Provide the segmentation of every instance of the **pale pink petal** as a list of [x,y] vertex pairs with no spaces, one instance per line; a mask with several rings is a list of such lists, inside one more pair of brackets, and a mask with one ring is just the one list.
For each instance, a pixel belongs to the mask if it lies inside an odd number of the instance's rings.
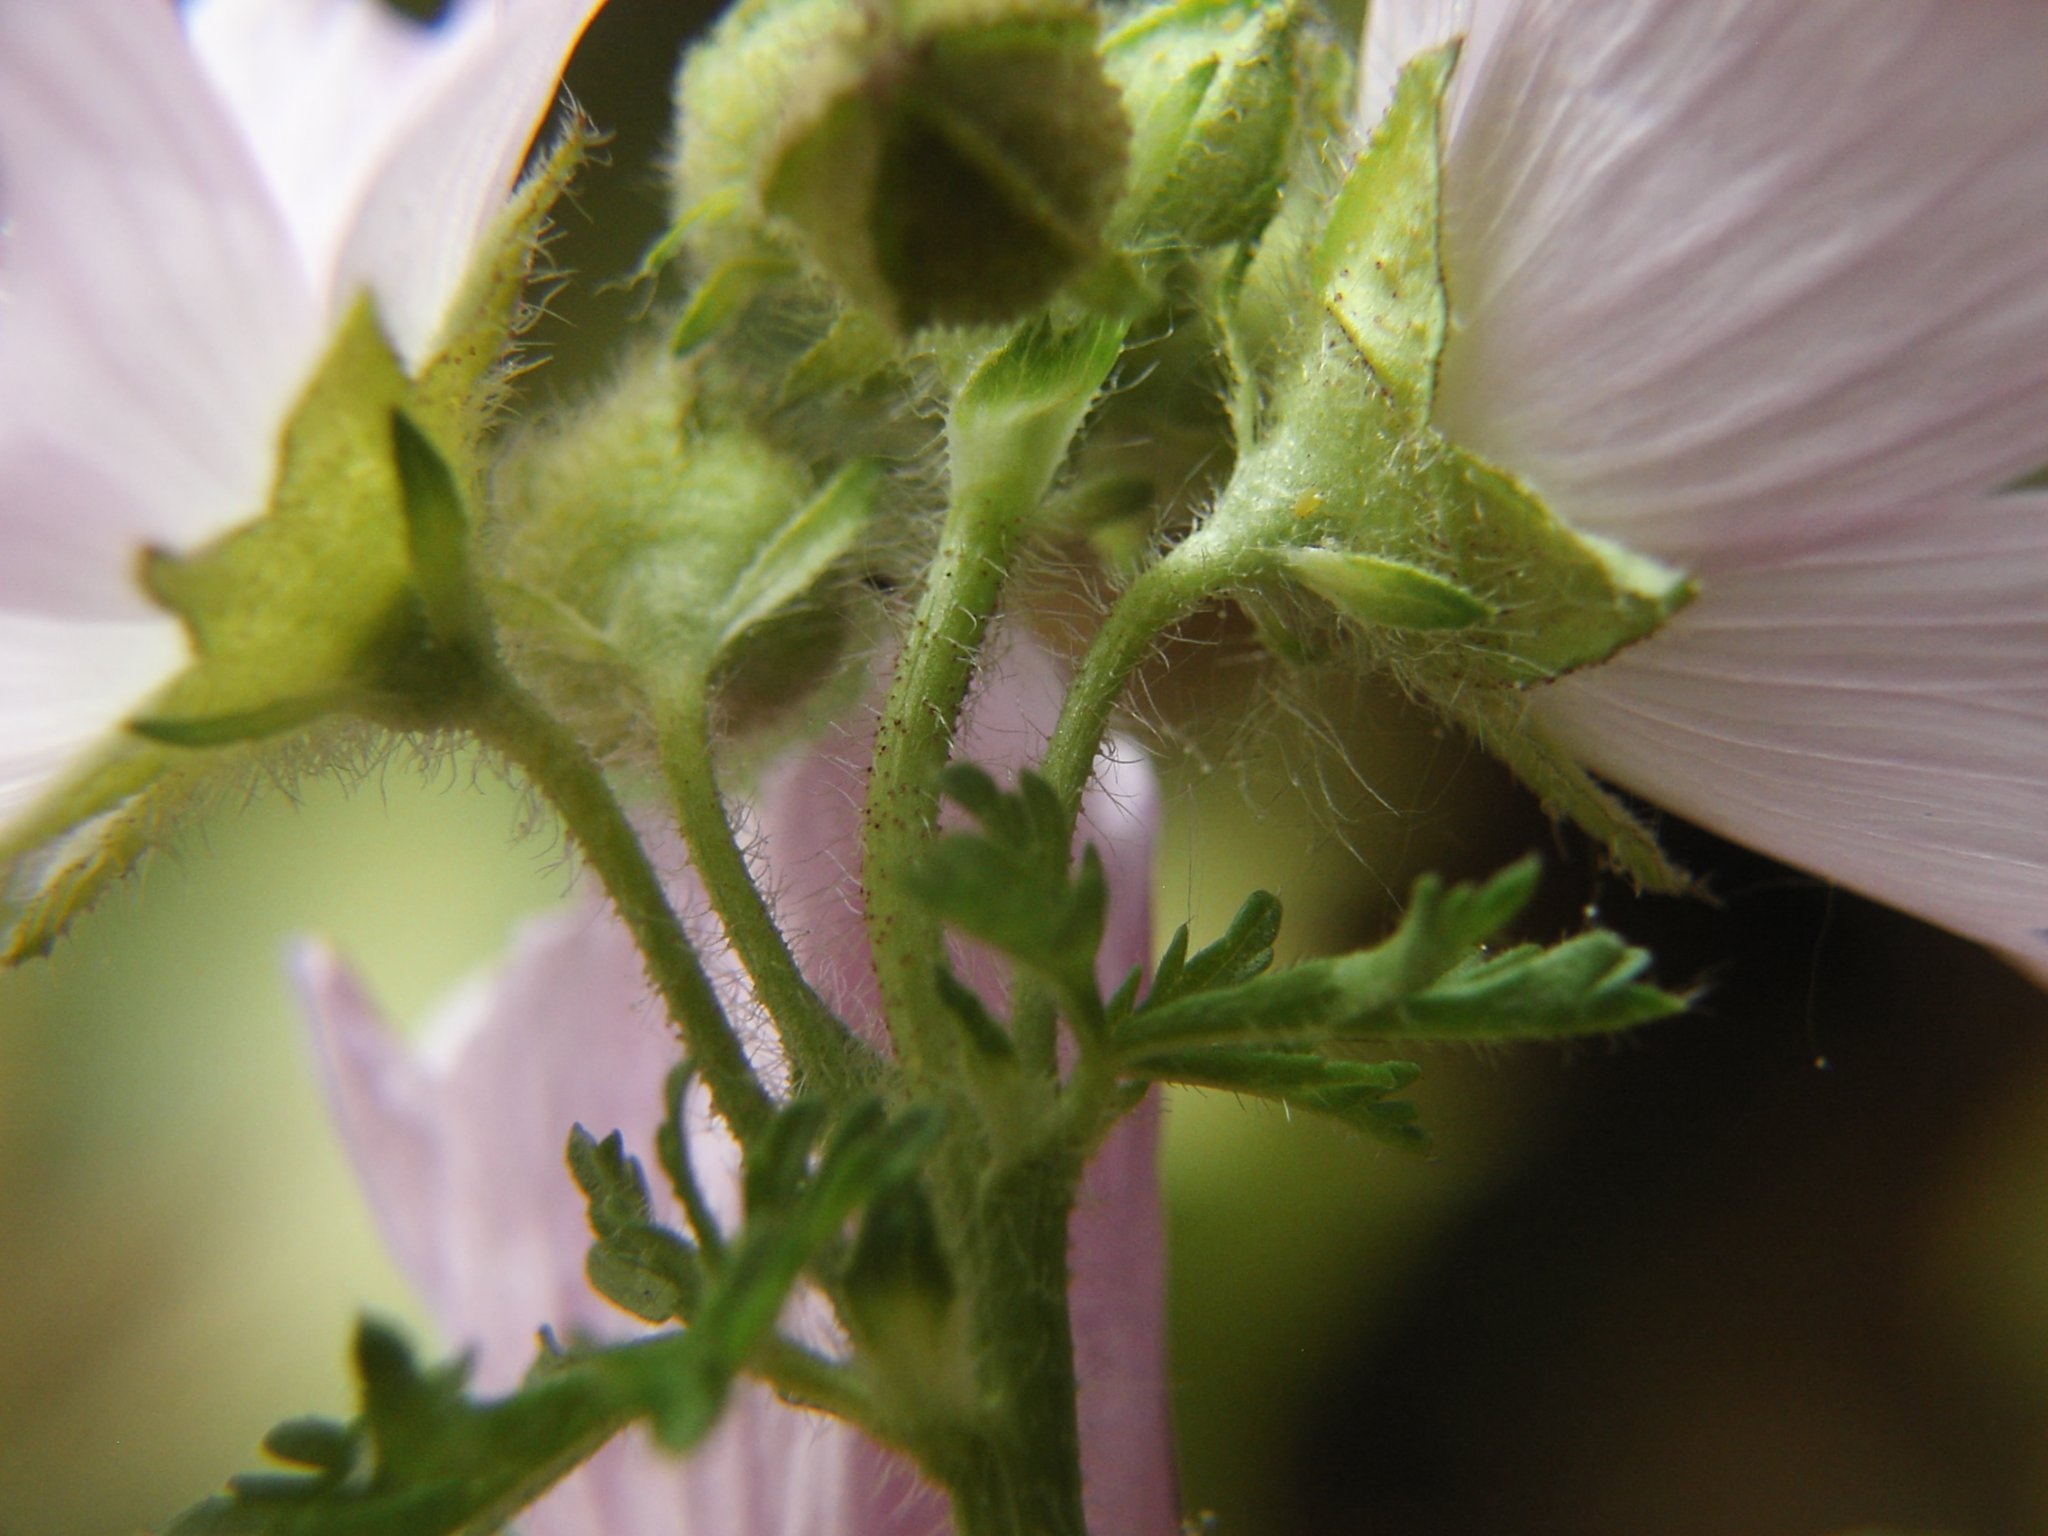
[[1455,320],[1441,371],[1440,420],[1447,435],[1526,476],[1566,520],[1708,576],[1731,554],[1817,548],[1873,513],[1988,491],[2048,458],[2048,10],[2033,0],[1690,0],[1489,0],[1472,17],[1475,45],[1446,157],[1445,262]]
[[278,429],[319,343],[309,298],[282,228],[246,150],[192,62],[170,7],[147,0],[64,0],[64,4],[0,4],[0,491],[0,607],[31,613],[132,620],[152,614],[135,581],[136,551],[147,542],[187,548],[261,512],[270,491]]
[[455,5],[439,26],[422,26],[380,0],[187,0],[182,13],[192,49],[257,157],[271,196],[284,215],[311,290],[326,294],[350,225],[385,165],[481,47],[488,47],[492,19],[486,4]]
[[470,272],[479,244],[503,208],[537,129],[555,100],[556,86],[570,52],[602,0],[469,0],[450,21],[464,39],[460,66],[392,149],[358,207],[335,268],[332,300],[339,307],[365,286],[375,294],[388,332],[408,366],[428,361],[447,311]]
[[1370,0],[1360,67],[1360,93],[1357,125],[1366,133],[1376,126],[1390,103],[1402,68],[1409,60],[1468,32],[1474,0]]
[[394,1033],[340,956],[324,944],[308,941],[294,947],[289,960],[294,984],[310,1024],[310,1037],[327,1100],[386,1244],[399,1267],[437,1312],[454,1292],[438,1230],[446,1204],[443,1148],[437,1125],[439,1090],[424,1066]]
[[[1072,1297],[1082,1425],[1084,1485],[1091,1529],[1120,1536],[1171,1536],[1181,1528],[1168,1410],[1165,1328],[1165,1247],[1156,1168],[1158,1123],[1156,1099],[1116,1129],[1085,1174],[1071,1234]],[[880,1035],[879,1002],[863,924],[857,857],[870,732],[851,727],[824,748],[788,765],[771,780],[759,800],[759,824],[778,913],[808,974],[843,1017]],[[1156,782],[1137,748],[1114,741],[1084,801],[1078,841],[1093,842],[1103,854],[1112,899],[1099,973],[1108,987],[1151,960],[1151,865],[1160,812]],[[994,661],[964,720],[956,755],[1006,776],[1040,756],[1064,695],[1063,679],[1042,649],[1014,636]],[[960,956],[964,975],[985,992],[996,991],[998,974],[982,955]]]
[[[1072,1291],[1086,1496],[1091,1531],[1167,1535],[1179,1530],[1180,1502],[1173,1453],[1166,1332],[1167,1248],[1158,1166],[1161,1101],[1155,1093],[1113,1131],[1088,1167],[1071,1226]],[[1113,736],[1083,806],[1080,834],[1102,852],[1112,900],[1097,972],[1104,989],[1113,989],[1132,968],[1148,968],[1152,957],[1152,869],[1163,809],[1156,777],[1136,745]]]
[[[662,1117],[661,1084],[681,1051],[645,986],[639,958],[624,930],[593,902],[530,923],[503,968],[470,984],[438,1017],[417,1049],[400,1044],[331,953],[307,945],[295,961],[331,1106],[394,1253],[453,1343],[474,1351],[482,1391],[509,1389],[535,1354],[538,1328],[616,1338],[643,1330],[589,1289],[581,1268],[589,1238],[582,1201],[562,1162],[569,1126],[579,1121],[598,1136],[620,1128],[646,1168],[662,1219],[681,1223],[654,1161],[654,1128]],[[521,1519],[531,1536],[890,1536],[894,1527],[849,1521],[852,1476],[869,1474],[860,1438],[843,1426],[783,1406],[762,1388],[742,1387],[715,1435],[686,1462],[658,1454],[636,1433],[610,1446]],[[725,1133],[701,1117],[691,1127],[707,1183],[733,1170]],[[733,1192],[712,1185],[714,1202],[730,1207]]]
[[182,628],[168,616],[133,621],[79,622],[0,610],[0,767],[0,827],[35,802],[64,769],[115,732],[142,702],[171,678],[188,658],[188,647]]
[[1867,523],[1829,548],[1722,575],[1677,623],[1610,662],[1567,679],[1538,696],[1537,712],[1572,752],[1606,776],[1720,832],[2039,964],[2048,960],[2048,583],[2048,496],[2008,496],[1927,509]]
[[394,1039],[334,959],[315,952],[301,963],[301,982],[313,1011],[319,1057],[339,1121],[396,1254],[440,1321],[478,1344],[478,1383],[487,1392],[514,1385],[532,1360],[534,1332],[544,1323],[563,1330],[617,1331],[622,1316],[587,1287],[580,1262],[589,1237],[580,1201],[566,1177],[562,1154],[571,1125],[580,1122],[600,1136],[620,1127],[650,1130],[661,1118],[660,1084],[681,1053],[665,1021],[649,1000],[631,938],[591,902],[529,923],[501,970],[472,981],[442,1010],[416,1050]]

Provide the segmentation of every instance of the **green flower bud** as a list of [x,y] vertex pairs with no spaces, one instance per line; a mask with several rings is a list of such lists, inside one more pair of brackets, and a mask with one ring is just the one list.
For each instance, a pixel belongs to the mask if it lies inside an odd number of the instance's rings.
[[1133,125],[1130,188],[1113,221],[1113,238],[1121,245],[1143,248],[1200,248],[1253,239],[1275,212],[1314,55],[1336,47],[1292,0],[1164,0],[1140,9],[1105,38],[1102,49],[1107,71],[1121,89]]
[[895,330],[1012,320],[1037,308],[1101,254],[1105,225],[1122,191],[1129,125],[1097,54],[1094,13],[1070,0],[928,3],[878,13],[836,0],[787,0],[737,8],[686,64],[679,88],[680,149],[675,170],[685,224],[671,240],[717,277],[743,261],[757,279],[774,277],[763,256],[794,251]]
[[[733,684],[743,698],[786,705],[828,672],[840,649],[844,629],[836,610],[804,603],[819,580],[851,547],[870,519],[881,477],[872,464],[855,463],[820,485],[803,465],[747,429],[694,422],[691,372],[663,355],[637,359],[608,394],[581,412],[520,442],[500,470],[496,518],[487,542],[496,604],[516,663],[604,748],[645,747],[648,706],[701,690],[714,680]],[[764,670],[775,678],[772,690],[748,687]]]

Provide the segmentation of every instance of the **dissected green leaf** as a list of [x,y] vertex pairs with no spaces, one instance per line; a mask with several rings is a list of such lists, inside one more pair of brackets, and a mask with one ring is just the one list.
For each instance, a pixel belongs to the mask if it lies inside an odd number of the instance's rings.
[[961,763],[946,770],[941,789],[981,822],[981,833],[951,832],[932,844],[912,872],[911,890],[940,918],[1034,970],[1057,988],[1079,1027],[1092,1028],[1099,1022],[1101,1005],[1094,978],[1095,960],[1103,935],[1109,897],[1099,855],[1091,845],[1076,862],[1065,815],[1053,788],[1035,774],[1021,774],[1015,792],[1003,792],[982,769]]
[[[364,1322],[355,1342],[362,1411],[350,1424],[297,1418],[279,1426],[264,1442],[270,1454],[303,1470],[244,1476],[167,1527],[164,1536],[489,1536],[628,1423],[647,1420],[670,1450],[693,1448],[717,1420],[732,1383],[769,1336],[803,1270],[841,1243],[850,1219],[913,1179],[940,1132],[937,1115],[912,1108],[892,1116],[870,1102],[831,1128],[813,1106],[784,1108],[771,1127],[770,1169],[748,1168],[748,1189],[760,1197],[691,1302],[692,1326],[613,1346],[547,1350],[518,1391],[486,1402],[468,1397],[464,1365],[422,1368],[403,1339],[382,1324]],[[616,1283],[630,1309],[653,1319],[659,1306],[636,1285],[674,1283],[685,1241],[655,1224],[644,1175],[615,1132],[600,1142],[579,1128],[569,1143],[570,1166],[586,1194],[598,1242],[592,1277]],[[671,1079],[672,1122],[678,1122],[683,1076]]]
[[696,1312],[704,1280],[693,1246],[656,1222],[642,1168],[637,1161],[625,1154],[621,1135],[615,1131],[600,1143],[579,1125],[571,1133],[568,1150],[569,1168],[585,1195],[595,1241],[586,1259],[586,1271],[594,1287],[617,1305],[648,1322],[688,1321]]
[[1146,1056],[1127,1068],[1149,1080],[1216,1089],[1266,1099],[1343,1122],[1349,1127],[1410,1150],[1422,1150],[1428,1139],[1416,1124],[1415,1106],[1389,1097],[1419,1078],[1421,1069],[1407,1062],[1354,1062],[1309,1053],[1210,1048]]
[[1465,964],[1425,992],[1407,1001],[1373,1033],[1380,1039],[1498,1041],[1617,1031],[1682,1012],[1686,1001],[1643,980],[1651,957],[1607,931],[1594,931],[1547,948],[1531,944]]
[[1247,897],[1220,937],[1188,959],[1189,933],[1185,924],[1176,930],[1155,969],[1153,982],[1145,1006],[1156,1006],[1180,997],[1253,980],[1271,967],[1283,909],[1277,897],[1261,890]]
[[977,1055],[987,1063],[1003,1065],[1013,1063],[1016,1056],[1015,1046],[1009,1035],[978,995],[943,965],[935,970],[934,981],[940,1000],[961,1025],[963,1034]]
[[[290,1420],[267,1437],[266,1449],[304,1471],[249,1475],[231,1480],[227,1492],[192,1509],[165,1528],[164,1536],[482,1536],[496,1531],[629,1421],[634,1411],[605,1355],[538,1369],[522,1389],[504,1398],[478,1403],[464,1397],[464,1367],[421,1368],[403,1339],[383,1325],[367,1320],[358,1329],[354,1356],[362,1394],[362,1414],[351,1424]],[[670,1335],[634,1349],[674,1353],[686,1348],[685,1335]]]
[[1198,1048],[1296,1046],[1343,1040],[1453,1037],[1476,1039],[1558,1036],[1617,1029],[1680,1010],[1684,1002],[1640,981],[1648,957],[1605,933],[1586,934],[1551,949],[1523,949],[1497,963],[1484,960],[1483,949],[1528,903],[1539,874],[1531,858],[1484,882],[1447,887],[1431,876],[1418,881],[1401,923],[1387,940],[1372,948],[1200,990],[1189,989],[1183,972],[1173,977],[1174,993],[1154,1006],[1150,998],[1117,1027],[1113,1043],[1127,1063]]

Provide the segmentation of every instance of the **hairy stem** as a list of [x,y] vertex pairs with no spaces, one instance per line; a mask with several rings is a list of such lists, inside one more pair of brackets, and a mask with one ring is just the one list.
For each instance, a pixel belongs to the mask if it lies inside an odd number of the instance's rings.
[[908,875],[935,830],[938,811],[937,778],[950,757],[956,726],[1000,592],[1015,539],[1015,519],[991,497],[958,496],[949,513],[878,727],[865,809],[864,882],[867,921],[886,1018],[902,1060],[915,1074],[926,1074],[941,1062],[932,975],[943,948],[941,925],[911,894]]
[[681,692],[682,702],[664,710],[660,730],[662,762],[691,859],[730,938],[782,1040],[798,1082],[840,1100],[853,1094],[874,1077],[880,1059],[842,1023],[803,975],[739,847],[717,783],[708,713],[708,688],[701,686]]
[[652,863],[599,765],[573,736],[508,679],[498,677],[478,698],[467,721],[480,739],[518,766],[556,808],[641,949],[650,977],[661,994],[718,1109],[744,1146],[764,1129],[773,1112],[771,1100],[755,1076],[739,1040]]
[[1114,712],[1138,666],[1149,656],[1160,635],[1183,617],[1230,586],[1238,573],[1228,555],[1195,535],[1137,577],[1115,603],[1090,646],[1070,686],[1039,771],[1056,791],[1071,821],[1078,815],[1079,805]]
[[952,1438],[928,1468],[950,1493],[958,1536],[1088,1536],[1082,1498],[1077,1397],[1068,1296],[1068,1223],[1078,1177],[1079,1157],[1062,1147],[1030,1159],[969,1174],[961,1230],[979,1398],[989,1408],[972,1432]]

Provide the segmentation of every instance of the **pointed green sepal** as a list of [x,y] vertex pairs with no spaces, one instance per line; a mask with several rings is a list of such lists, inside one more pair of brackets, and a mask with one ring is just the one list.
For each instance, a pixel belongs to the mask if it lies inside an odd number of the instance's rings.
[[548,218],[587,159],[597,134],[581,115],[571,115],[556,142],[540,156],[481,242],[444,321],[431,356],[419,373],[415,403],[424,426],[462,442],[475,442],[491,424],[502,401],[502,383],[519,338],[538,312],[527,303],[528,284],[542,251]]
[[1691,877],[1665,854],[1653,833],[1627,805],[1552,743],[1532,716],[1524,693],[1476,689],[1444,705],[1451,716],[1472,731],[1486,749],[1508,766],[1537,797],[1550,816],[1570,821],[1600,845],[1613,865],[1629,877],[1638,888],[1665,894],[1685,894],[1695,886]]
[[130,722],[130,729],[148,741],[190,750],[214,749],[265,741],[302,728],[327,715],[341,712],[362,701],[363,695],[360,689],[345,687],[295,698],[280,699],[245,710],[205,716],[141,715]]
[[1432,467],[1430,491],[1438,513],[1434,535],[1453,550],[1459,577],[1498,610],[1497,619],[1478,632],[1485,653],[1443,659],[1451,670],[1518,685],[1548,680],[1605,660],[1658,629],[1692,600],[1697,588],[1683,573],[1607,540],[1578,532],[1556,516],[1528,486],[1470,454],[1451,449]]
[[1132,121],[1130,186],[1112,224],[1114,240],[1143,248],[1186,250],[1253,239],[1275,211],[1297,119],[1301,49],[1311,46],[1303,7],[1288,0],[1165,0],[1138,10],[1104,38],[1101,51],[1111,77],[1119,86]]
[[1418,56],[1404,68],[1390,108],[1339,193],[1314,258],[1313,274],[1328,308],[1412,426],[1429,420],[1448,317],[1440,250],[1441,110],[1459,48],[1453,43]]
[[873,516],[884,474],[879,463],[858,461],[845,467],[763,543],[751,562],[739,574],[726,601],[716,648],[723,650],[740,640],[747,632],[785,609],[805,594],[850,550]]
[[481,656],[491,650],[491,626],[472,563],[469,516],[462,487],[446,456],[404,409],[394,409],[390,417],[393,460],[397,468],[411,556],[413,581],[429,629],[440,646]]
[[670,350],[678,358],[684,358],[711,342],[733,325],[753,301],[768,288],[797,274],[796,263],[771,253],[737,255],[713,269],[694,290],[671,335]]
[[1286,552],[1287,569],[1294,579],[1326,599],[1351,621],[1368,626],[1427,631],[1464,630],[1495,617],[1495,608],[1458,584],[1408,562],[1317,547]]
[[0,904],[9,910],[0,963],[9,966],[49,953],[66,929],[168,834],[169,827],[202,791],[215,764],[131,735],[109,746],[97,763],[16,827],[0,850],[0,870],[8,880]]
[[1029,515],[1037,512],[1074,439],[1121,353],[1126,327],[1122,322],[1089,319],[1065,326],[1044,319],[1027,325],[976,365],[957,395],[947,425],[955,498],[975,497]]
[[413,559],[402,484],[393,449],[392,413],[407,404],[408,386],[367,302],[353,310],[287,428],[281,473],[269,512],[204,549],[181,555],[157,554],[145,569],[152,595],[183,618],[193,638],[196,661],[146,711],[164,740],[163,721],[263,722],[288,715],[303,702],[358,695],[378,687],[387,671],[424,638],[413,583]]

